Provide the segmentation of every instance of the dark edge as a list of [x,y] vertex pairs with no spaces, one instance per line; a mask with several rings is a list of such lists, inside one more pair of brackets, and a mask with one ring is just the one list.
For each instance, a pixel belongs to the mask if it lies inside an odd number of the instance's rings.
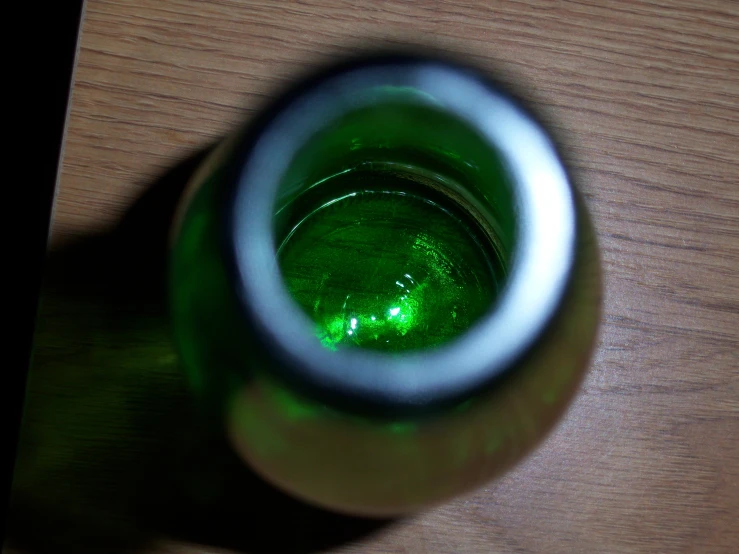
[[[26,3],[24,13],[9,15],[7,23],[14,25],[11,72],[7,79],[16,101],[11,110],[19,117],[13,122],[17,128],[7,133],[13,148],[7,159],[7,166],[14,166],[18,178],[9,180],[6,191],[7,221],[12,223],[5,241],[10,247],[10,257],[3,261],[12,282],[6,291],[11,312],[5,316],[8,327],[12,329],[7,346],[0,396],[3,426],[2,443],[3,478],[0,487],[0,501],[9,506],[12,482],[32,351],[35,324],[56,183],[62,150],[84,0],[66,0],[44,4]],[[7,511],[0,528],[0,538],[5,539]]]

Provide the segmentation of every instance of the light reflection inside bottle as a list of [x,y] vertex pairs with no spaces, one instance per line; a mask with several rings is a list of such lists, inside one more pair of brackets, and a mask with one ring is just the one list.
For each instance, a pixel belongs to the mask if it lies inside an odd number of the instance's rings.
[[[492,266],[475,227],[437,203],[406,192],[399,186],[396,190],[370,189],[349,196],[342,187],[340,198],[329,202],[320,201],[289,233],[279,250],[281,266],[287,284],[295,298],[313,320],[318,340],[329,350],[357,347],[399,352],[435,346],[463,332],[476,317],[485,311],[497,288]],[[389,179],[386,175],[366,174],[366,178]],[[336,179],[358,179],[348,173]]]
[[[357,308],[368,307],[364,302],[359,305],[352,301],[352,295],[347,296],[342,306],[342,314],[331,318],[330,322],[321,324],[325,329],[321,341],[326,347],[335,350],[341,345],[360,345],[367,341],[377,341],[383,339],[385,344],[390,344],[391,338],[404,336],[413,329],[414,323],[413,315],[421,306],[423,299],[419,297],[425,287],[419,285],[407,272],[401,279],[407,280],[407,285],[398,280],[394,283],[404,292],[384,310],[379,306],[372,306],[370,314],[357,313]],[[377,317],[384,312],[384,316]],[[414,295],[414,290],[419,292]]]

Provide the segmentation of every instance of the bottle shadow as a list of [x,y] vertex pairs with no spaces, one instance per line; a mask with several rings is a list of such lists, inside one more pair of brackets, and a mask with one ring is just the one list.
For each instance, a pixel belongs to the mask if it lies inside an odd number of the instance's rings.
[[114,228],[49,253],[46,267],[7,528],[7,545],[29,554],[104,552],[122,552],[166,539],[250,552],[312,552],[357,539],[388,523],[339,515],[308,506],[276,490],[256,476],[235,456],[219,432],[202,424],[194,410],[169,333],[166,287],[168,235],[175,206],[189,177],[208,152],[202,151],[179,164],[151,185]]

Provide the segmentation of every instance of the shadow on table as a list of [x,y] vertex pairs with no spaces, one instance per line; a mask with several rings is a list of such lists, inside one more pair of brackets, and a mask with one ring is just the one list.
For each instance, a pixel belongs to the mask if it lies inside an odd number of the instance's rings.
[[168,234],[174,208],[183,186],[205,153],[201,152],[185,161],[153,184],[112,231],[88,237],[49,255],[35,341],[34,363],[31,370],[8,525],[7,545],[28,554],[103,552],[124,552],[166,538],[250,552],[310,552],[353,540],[378,528],[385,522],[344,517],[315,509],[286,496],[259,479],[231,452],[222,436],[198,424],[168,333],[166,302],[166,267]]

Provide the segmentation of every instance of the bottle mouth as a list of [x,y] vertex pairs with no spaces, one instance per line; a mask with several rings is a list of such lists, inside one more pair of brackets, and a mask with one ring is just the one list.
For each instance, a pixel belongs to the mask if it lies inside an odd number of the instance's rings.
[[[432,60],[398,57],[378,59],[338,68],[300,86],[283,98],[239,148],[237,176],[227,210],[227,252],[233,263],[235,282],[244,315],[268,353],[263,369],[322,402],[352,410],[395,415],[426,412],[470,398],[515,367],[549,327],[565,295],[574,265],[577,227],[574,195],[564,166],[545,130],[505,92],[467,69]],[[486,231],[505,270],[498,295],[466,331],[436,347],[391,353],[362,348],[327,349],[316,336],[315,325],[289,292],[278,261],[278,250],[290,225],[290,202],[324,179],[356,167],[381,167],[431,172],[444,191],[468,205]]]

